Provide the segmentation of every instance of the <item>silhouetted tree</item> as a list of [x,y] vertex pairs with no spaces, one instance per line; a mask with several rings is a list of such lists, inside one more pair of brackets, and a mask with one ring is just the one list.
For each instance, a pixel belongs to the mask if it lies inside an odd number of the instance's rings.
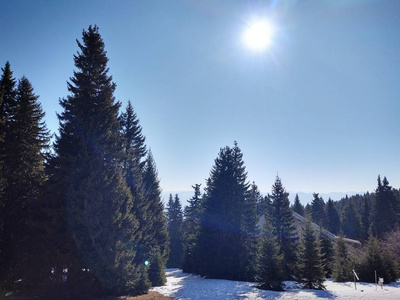
[[340,230],[341,225],[340,221],[340,217],[337,209],[336,208],[333,200],[329,199],[326,205],[326,229],[331,232],[335,234],[337,234]]
[[293,211],[299,214],[299,215],[304,216],[304,209],[305,209],[303,205],[301,203],[299,199],[298,194],[296,194],[293,206]]
[[182,224],[183,220],[183,216],[182,207],[177,194],[176,194],[174,199],[171,193],[169,199],[167,206],[167,216],[169,239],[169,245],[170,249],[169,258],[167,262],[167,268],[177,268],[181,267],[181,264],[183,252]]

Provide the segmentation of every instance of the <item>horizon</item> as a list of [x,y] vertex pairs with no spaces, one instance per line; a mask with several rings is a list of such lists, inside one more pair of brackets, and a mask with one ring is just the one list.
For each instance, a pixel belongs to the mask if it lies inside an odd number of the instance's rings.
[[[237,141],[242,151],[249,182],[255,181],[261,191],[269,191],[278,172],[287,191],[314,191],[323,195],[332,191],[374,191],[378,175],[386,176],[393,188],[400,188],[400,143],[399,139],[400,91],[398,87],[400,42],[400,2],[393,0],[311,1],[301,2],[289,0],[248,3],[239,0],[203,1],[184,0],[167,2],[157,1],[98,1],[95,6],[91,1],[61,1],[56,4],[46,2],[12,1],[3,4],[3,26],[0,31],[6,46],[0,47],[0,63],[2,68],[8,60],[17,81],[24,75],[30,80],[46,114],[45,122],[52,133],[59,133],[56,113],[62,113],[57,99],[68,96],[67,84],[75,69],[72,56],[79,50],[75,40],[81,40],[81,33],[91,25],[98,24],[107,51],[109,72],[117,86],[115,99],[122,102],[121,112],[131,100],[156,163],[162,189],[166,191],[190,191],[193,184],[202,183],[203,187],[220,149]],[[255,16],[268,18],[278,28],[267,51],[250,51],[240,39],[248,21]]]

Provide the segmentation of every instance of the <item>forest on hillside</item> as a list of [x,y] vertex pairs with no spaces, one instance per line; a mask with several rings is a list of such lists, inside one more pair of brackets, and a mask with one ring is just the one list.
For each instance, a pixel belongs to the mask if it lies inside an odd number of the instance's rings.
[[[178,195],[170,195],[167,205],[163,205],[156,163],[148,146],[137,115],[131,102],[124,109],[114,96],[116,86],[109,72],[105,46],[97,26],[90,26],[77,41],[78,51],[73,57],[75,69],[67,84],[69,94],[59,100],[63,112],[58,114],[59,128],[52,144],[44,119],[44,112],[28,78],[14,79],[10,62],[5,63],[0,80],[0,299],[7,293],[20,293],[45,299],[86,299],[109,295],[140,295],[148,292],[148,288],[165,284],[165,267],[175,267],[209,278],[256,281],[262,289],[283,290],[283,280],[296,280],[306,288],[322,289],[326,276],[341,281],[351,280],[354,268],[362,281],[374,281],[374,271],[388,283],[399,278],[400,254],[400,192],[390,186],[388,179],[378,176],[375,192],[345,198],[339,201],[324,200],[316,193],[312,202],[304,207],[297,196],[292,206],[281,178],[276,177],[269,195],[262,196],[255,183],[249,181],[239,143],[221,148],[201,193],[201,183],[193,184],[194,194],[183,210]],[[300,232],[296,226],[293,211],[306,218]],[[356,247],[346,243],[346,238],[360,241],[361,245]],[[339,237],[333,240],[320,228],[324,228]]]

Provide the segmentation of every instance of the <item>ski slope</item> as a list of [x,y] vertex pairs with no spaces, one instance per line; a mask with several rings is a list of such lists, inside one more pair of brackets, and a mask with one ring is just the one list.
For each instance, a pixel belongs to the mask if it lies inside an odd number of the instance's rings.
[[312,290],[305,290],[300,288],[293,282],[286,282],[286,292],[279,292],[260,290],[254,287],[255,283],[249,282],[241,282],[225,280],[209,279],[202,278],[202,277],[184,273],[178,269],[166,269],[167,281],[166,286],[152,288],[152,290],[160,293],[166,296],[170,296],[176,299],[216,299],[220,300],[225,299],[252,299],[256,300],[260,299],[276,299],[289,300],[296,299],[300,300],[325,299],[342,299],[347,300],[361,299],[365,300],[374,299],[393,299],[400,300],[400,282],[384,285],[382,288],[373,284],[365,283],[357,283],[357,291],[354,287],[354,283],[350,282],[344,283],[336,283],[330,280],[325,282],[326,291]]

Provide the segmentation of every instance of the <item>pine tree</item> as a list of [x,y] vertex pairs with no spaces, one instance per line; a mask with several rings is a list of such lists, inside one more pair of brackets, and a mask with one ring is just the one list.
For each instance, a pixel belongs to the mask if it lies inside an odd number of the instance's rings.
[[27,276],[32,271],[27,266],[33,260],[32,251],[36,245],[32,247],[32,242],[36,233],[34,229],[34,214],[41,191],[42,186],[46,179],[44,171],[44,156],[43,152],[48,146],[49,134],[43,121],[44,115],[38,97],[34,94],[32,86],[26,77],[22,77],[19,81],[13,111],[7,117],[7,127],[4,148],[4,170],[6,175],[7,185],[4,190],[3,201],[4,205],[2,213],[3,221],[3,241],[1,252],[1,263],[6,274],[2,273],[2,277],[6,276],[10,285],[19,279],[23,279],[24,285],[28,284]]
[[[140,293],[136,290],[140,276],[136,276],[138,269],[134,262],[136,252],[135,245],[138,239],[138,222],[132,211],[135,201],[128,186],[121,167],[123,160],[123,141],[120,134],[120,123],[118,119],[119,103],[115,101],[113,94],[116,86],[108,72],[106,54],[103,41],[96,26],[90,26],[82,35],[82,42],[76,41],[80,50],[74,57],[76,70],[68,85],[70,95],[59,101],[63,111],[59,116],[60,130],[54,146],[56,155],[51,161],[53,189],[50,193],[62,198],[55,200],[59,205],[60,215],[66,214],[70,231],[74,242],[67,254],[79,253],[79,263],[72,264],[73,259],[68,259],[69,284],[83,284],[88,281],[76,279],[83,277],[82,269],[89,269],[88,278],[92,273],[106,292],[115,294],[132,293]],[[53,190],[61,189],[61,194]]]
[[399,205],[396,199],[391,186],[390,187],[388,181],[385,176],[382,182],[379,175],[378,177],[378,186],[375,192],[376,194],[372,214],[372,221],[371,228],[373,234],[380,238],[386,233],[392,230],[399,225]]
[[161,190],[156,165],[151,151],[148,152],[145,162],[143,174],[144,192],[144,197],[148,204],[147,225],[145,229],[146,235],[141,240],[141,244],[146,250],[141,253],[147,253],[147,257],[139,257],[144,264],[145,260],[150,262],[148,273],[149,271],[149,279],[153,287],[154,286],[160,286],[166,283],[165,268],[169,252],[168,240],[169,241],[167,226],[167,221],[164,212],[164,206],[161,197]]
[[360,237],[361,233],[361,225],[358,214],[355,212],[353,204],[349,201],[345,206],[342,212],[341,221],[341,230],[346,237],[353,239],[357,239]]
[[369,199],[365,194],[362,205],[361,220],[362,241],[363,240],[367,240],[369,236],[371,224],[371,210],[370,201]]
[[256,269],[256,280],[260,283],[259,287],[262,289],[282,291],[283,289],[283,271],[282,273],[284,255],[281,253],[279,245],[276,238],[273,233],[273,229],[270,221],[271,217],[267,211],[265,214],[265,222],[260,236],[258,242],[258,247]]
[[241,255],[242,261],[241,259],[242,264],[241,269],[246,270],[241,279],[246,280],[254,280],[255,271],[256,267],[256,258],[258,245],[257,244],[257,239],[259,235],[259,230],[257,226],[259,221],[259,217],[257,214],[257,203],[263,198],[260,194],[257,186],[254,181],[250,187],[249,193],[245,199],[244,208],[242,212],[242,221],[243,219],[242,228],[242,239],[241,243],[244,247]]
[[333,265],[332,276],[336,282],[343,282],[352,280],[352,264],[350,260],[346,244],[343,238],[343,236],[339,236],[338,240],[336,241],[334,258],[333,261]]
[[296,194],[293,206],[293,211],[297,213],[302,216],[304,216],[304,212],[305,208],[304,207],[301,203],[299,199],[298,194]]
[[325,211],[325,205],[324,201],[321,197],[320,198],[318,193],[314,193],[313,195],[314,199],[312,200],[311,207],[311,213],[313,222],[317,224],[322,227],[325,227],[325,222],[326,218]]
[[243,269],[245,256],[242,254],[248,249],[242,243],[244,232],[242,226],[244,222],[242,218],[245,205],[245,201],[248,194],[249,185],[246,180],[247,175],[242,158],[242,154],[236,143],[234,148],[226,147],[220,150],[220,152],[211,171],[210,177],[207,181],[203,203],[203,210],[201,218],[199,235],[195,251],[196,255],[195,261],[194,272],[201,275],[214,278],[236,279],[243,278],[246,271]]
[[168,230],[170,241],[169,243],[170,247],[170,251],[169,258],[167,262],[167,268],[177,268],[181,267],[183,251],[182,228],[183,216],[182,207],[177,193],[174,199],[170,193],[169,201],[167,205],[167,210]]
[[194,271],[193,266],[195,263],[194,261],[195,257],[194,253],[196,246],[197,238],[200,227],[201,203],[202,201],[200,188],[202,184],[196,184],[192,187],[194,190],[194,194],[192,198],[188,202],[188,206],[185,207],[184,212],[184,219],[182,224],[183,242],[183,247],[182,270],[187,273],[190,273]]
[[375,279],[375,270],[378,277],[384,278],[384,283],[389,283],[396,278],[392,278],[389,269],[389,265],[385,254],[384,249],[380,241],[374,236],[370,236],[363,250],[364,254],[360,267],[359,277],[361,281],[374,283]]
[[336,208],[333,200],[329,198],[329,199],[326,205],[326,229],[331,232],[335,234],[337,234],[340,230],[340,217],[337,209]]
[[310,289],[325,289],[323,282],[325,278],[323,255],[322,256],[320,241],[317,239],[316,234],[311,224],[311,220],[307,219],[304,230],[302,239],[299,246],[297,266],[298,270],[297,271],[297,281],[303,285],[303,288]]
[[290,203],[288,198],[288,194],[282,184],[281,179],[277,176],[274,184],[272,187],[272,194],[268,196],[272,200],[271,209],[271,222],[273,229],[273,231],[277,238],[277,241],[284,256],[284,260],[285,278],[289,279],[293,272],[294,265],[296,261],[295,246],[296,248],[295,231],[295,227],[293,214],[290,208]]

